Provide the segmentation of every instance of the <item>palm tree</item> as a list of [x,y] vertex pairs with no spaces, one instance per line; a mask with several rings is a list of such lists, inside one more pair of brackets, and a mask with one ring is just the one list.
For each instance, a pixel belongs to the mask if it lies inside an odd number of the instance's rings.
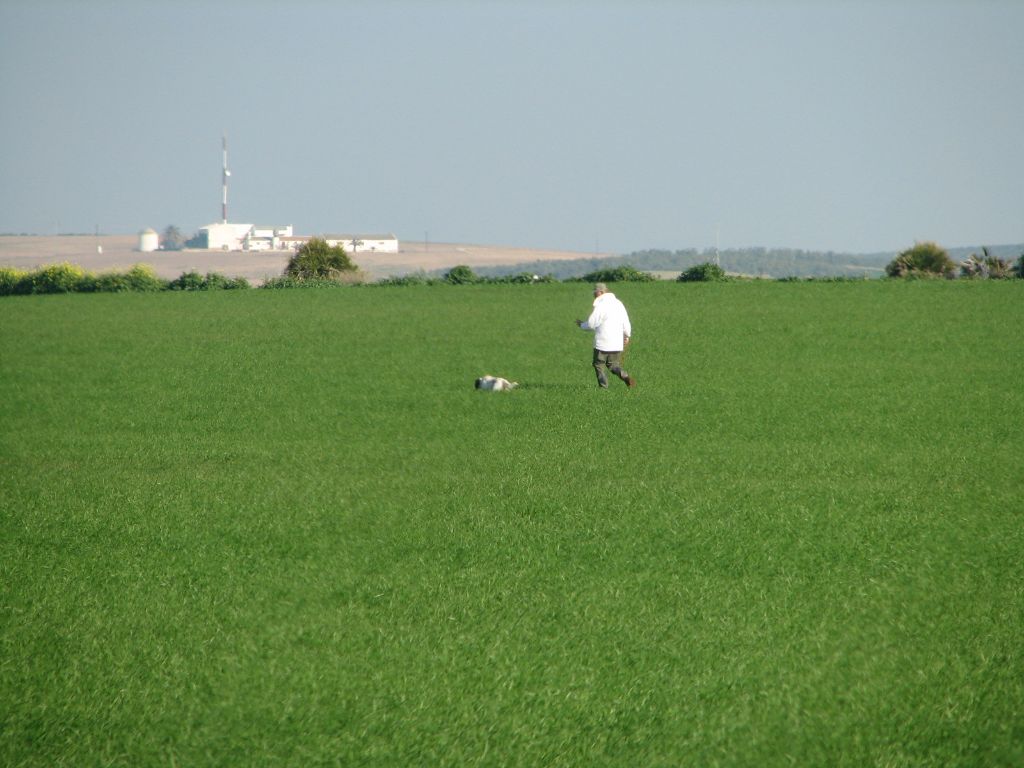
[[1003,279],[1011,277],[1013,273],[1013,266],[1011,262],[990,254],[989,249],[983,246],[981,257],[973,253],[961,266],[961,272],[964,277]]

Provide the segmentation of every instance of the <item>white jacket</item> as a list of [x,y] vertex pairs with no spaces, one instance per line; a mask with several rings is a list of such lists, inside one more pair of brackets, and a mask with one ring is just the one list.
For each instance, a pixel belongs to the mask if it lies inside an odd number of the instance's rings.
[[594,308],[590,316],[580,327],[585,330],[591,330],[595,331],[594,347],[600,351],[609,352],[622,351],[624,347],[624,340],[631,336],[631,324],[625,307],[621,301],[617,299],[613,293],[603,293],[595,299],[593,304]]

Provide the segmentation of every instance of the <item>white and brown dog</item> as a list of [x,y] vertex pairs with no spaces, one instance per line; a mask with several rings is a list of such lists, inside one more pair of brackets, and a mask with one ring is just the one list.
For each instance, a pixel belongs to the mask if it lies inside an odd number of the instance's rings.
[[518,383],[510,381],[504,378],[486,375],[476,379],[475,384],[476,389],[480,389],[490,391],[507,391],[518,387]]

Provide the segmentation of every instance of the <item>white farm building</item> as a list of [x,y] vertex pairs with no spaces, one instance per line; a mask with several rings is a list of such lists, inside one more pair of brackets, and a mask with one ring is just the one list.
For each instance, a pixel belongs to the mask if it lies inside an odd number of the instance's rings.
[[[347,253],[354,255],[358,253],[398,253],[399,245],[397,237],[392,234],[325,234],[316,236],[326,241],[329,246],[342,246]],[[295,250],[310,240],[313,236],[293,236],[281,238],[283,248]]]
[[205,233],[208,249],[234,251],[283,250],[281,239],[292,235],[292,226],[264,226],[235,223],[215,223],[200,228],[200,232]]
[[[215,223],[200,228],[200,232],[205,234],[208,249],[230,251],[277,251],[296,250],[314,236],[294,236],[292,226],[264,226],[248,224]],[[326,234],[318,236],[332,246],[342,246],[349,254],[366,253],[397,253],[399,249],[398,238],[392,234]]]

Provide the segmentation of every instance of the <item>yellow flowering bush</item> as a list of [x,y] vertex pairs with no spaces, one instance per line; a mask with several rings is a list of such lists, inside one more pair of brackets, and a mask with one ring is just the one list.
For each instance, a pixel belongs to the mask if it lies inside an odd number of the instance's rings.
[[31,288],[27,281],[30,274],[28,271],[12,267],[0,267],[0,295],[10,295],[30,292]]

